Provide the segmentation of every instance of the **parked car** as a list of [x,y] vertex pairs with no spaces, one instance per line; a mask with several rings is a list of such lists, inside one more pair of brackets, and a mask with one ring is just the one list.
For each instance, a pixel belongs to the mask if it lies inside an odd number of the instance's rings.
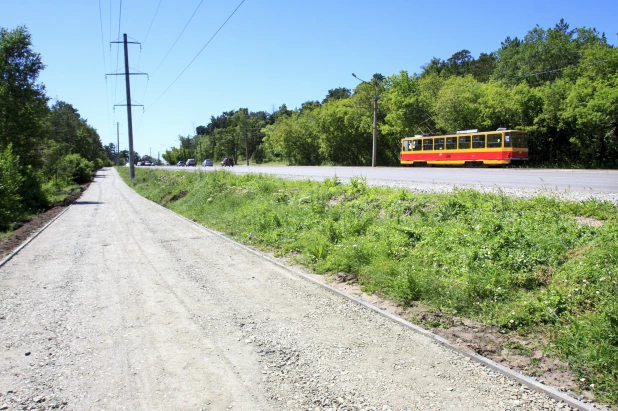
[[136,166],[141,166],[144,164],[140,161],[139,160],[136,164]]
[[202,166],[210,166],[210,167],[214,166],[214,164],[212,160],[210,159],[206,159],[202,162]]
[[189,159],[186,161],[186,165],[187,167],[192,166],[196,166],[196,160],[194,159]]
[[153,164],[149,161],[145,161],[143,165],[146,166],[150,166]]
[[178,161],[177,166],[181,166],[179,167],[185,166],[185,162],[183,161]]

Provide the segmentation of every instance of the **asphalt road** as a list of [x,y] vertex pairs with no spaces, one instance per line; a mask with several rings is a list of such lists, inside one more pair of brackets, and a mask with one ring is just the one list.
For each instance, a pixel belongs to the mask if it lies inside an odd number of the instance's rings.
[[[618,193],[618,170],[581,170],[535,169],[481,168],[452,168],[430,167],[425,168],[381,167],[321,167],[279,166],[250,166],[238,165],[224,168],[236,173],[260,173],[291,176],[303,176],[311,178],[323,178],[336,176],[344,178],[357,177],[365,177],[369,179],[425,183],[439,183],[463,186],[471,185],[496,186],[512,188],[571,190],[581,192],[592,192]],[[212,170],[212,167],[163,167],[168,169],[181,170]],[[223,167],[217,166],[213,169],[219,169]]]
[[81,199],[0,269],[0,409],[33,409],[254,410],[295,410],[512,409],[565,409],[559,404],[473,362],[382,316],[302,278],[190,222],[137,195],[119,177],[115,169],[101,171]]

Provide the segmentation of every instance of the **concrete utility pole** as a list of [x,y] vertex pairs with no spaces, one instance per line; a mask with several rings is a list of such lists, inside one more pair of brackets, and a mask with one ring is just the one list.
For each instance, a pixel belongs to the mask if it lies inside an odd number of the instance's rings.
[[246,160],[246,165],[249,166],[248,146],[248,131],[249,130],[245,129],[245,142]]
[[378,102],[378,98],[377,94],[374,94],[373,98],[374,102],[373,109],[374,110],[373,117],[373,137],[372,158],[372,167],[376,167],[377,153],[377,116]]
[[[372,167],[376,167],[377,157],[377,120],[378,98],[378,94],[374,91],[373,99],[373,135],[372,158]],[[352,76],[363,83],[370,83],[359,78],[352,72]],[[374,89],[375,90],[375,82],[374,84]]]
[[127,100],[128,133],[129,137],[129,150],[130,172],[130,178],[133,179],[135,178],[135,174],[133,154],[133,140],[132,117],[132,111],[130,89],[130,78],[128,57],[128,53],[127,34],[123,33],[124,47],[125,69],[126,96]]
[[[128,48],[128,44],[141,44],[137,42],[129,42],[127,39],[127,34],[123,33],[123,42],[117,41],[110,43],[120,44],[121,42],[124,46],[125,69],[125,73],[110,73],[109,75],[125,75],[127,109],[128,125],[129,147],[130,177],[133,180],[135,176],[135,171],[133,143],[132,113],[132,106],[144,106],[137,104],[132,104],[130,86],[130,75],[148,75],[145,73],[129,73]],[[115,104],[115,106],[123,106],[120,104]]]
[[117,153],[116,154],[116,166],[120,165],[119,164],[119,151],[120,153],[119,146],[119,122],[117,122],[117,144],[116,148]]

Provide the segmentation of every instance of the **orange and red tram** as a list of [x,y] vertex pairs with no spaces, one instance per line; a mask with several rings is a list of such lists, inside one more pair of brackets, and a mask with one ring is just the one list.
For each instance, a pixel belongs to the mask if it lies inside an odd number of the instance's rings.
[[407,137],[401,140],[401,146],[400,161],[402,165],[497,165],[520,164],[528,161],[528,140],[526,131],[499,129],[495,131],[462,130],[454,134],[434,136],[421,136]]

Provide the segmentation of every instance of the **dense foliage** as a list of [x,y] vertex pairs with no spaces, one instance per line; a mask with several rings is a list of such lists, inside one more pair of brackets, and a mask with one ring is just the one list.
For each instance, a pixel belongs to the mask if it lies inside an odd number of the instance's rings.
[[334,178],[323,182],[293,181],[252,174],[241,176],[225,172],[179,173],[139,170],[133,187],[148,198],[162,203],[193,220],[223,232],[245,243],[266,248],[287,256],[319,273],[348,273],[356,276],[365,291],[379,293],[406,305],[419,301],[433,309],[497,326],[505,333],[516,333],[521,336],[542,334],[550,341],[545,350],[568,361],[583,389],[593,387],[596,395],[618,403],[618,307],[615,296],[618,291],[618,211],[615,205],[596,201],[566,202],[544,197],[520,199],[498,194],[482,194],[468,189],[450,194],[413,194],[408,191],[370,187],[361,179],[353,179],[349,185],[342,185]]
[[44,68],[40,55],[33,51],[30,35],[25,27],[19,27],[13,30],[0,28],[0,230],[4,230],[13,222],[47,207],[58,191],[64,190],[71,185],[90,181],[94,167],[109,163],[97,133],[71,104],[57,100],[50,108],[44,85],[37,83],[38,76]]
[[604,35],[587,28],[571,29],[563,20],[552,29],[534,27],[523,39],[507,37],[498,50],[474,58],[468,50],[462,50],[445,60],[434,58],[416,75],[404,70],[387,78],[377,73],[369,82],[362,82],[353,91],[343,88],[331,89],[322,102],[308,101],[298,109],[290,110],[284,105],[272,113],[251,112],[247,109],[225,112],[220,117],[212,117],[208,125],[197,127],[196,136],[180,137],[180,147],[168,151],[164,157],[170,164],[185,158],[245,158],[245,141],[249,157],[255,162],[272,161],[300,165],[337,164],[346,165],[368,165],[371,161],[373,112],[373,94],[378,95],[378,165],[397,165],[401,137],[419,134],[441,134],[463,129],[494,129],[501,127],[527,130],[530,136],[530,162],[535,165],[618,168],[618,49],[609,44]]

